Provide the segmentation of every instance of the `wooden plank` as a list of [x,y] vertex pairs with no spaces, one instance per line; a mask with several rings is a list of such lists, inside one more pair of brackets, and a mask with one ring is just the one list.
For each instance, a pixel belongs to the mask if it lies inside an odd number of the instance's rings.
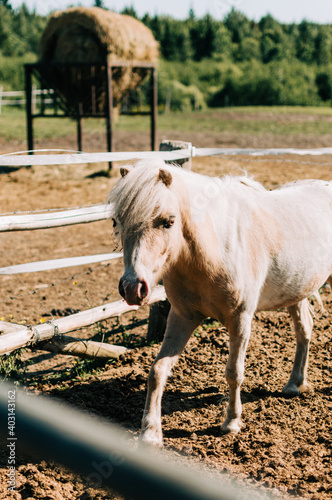
[[120,252],[116,253],[101,254],[68,258],[55,259],[51,260],[39,261],[11,266],[0,268],[0,275],[12,275],[26,273],[38,272],[59,269],[101,262],[105,262],[111,260],[120,258],[124,255]]
[[[105,320],[113,316],[118,316],[126,312],[137,310],[140,306],[129,306],[123,299],[115,302],[110,303],[62,318],[28,328],[21,326],[11,333],[4,333],[0,335],[0,355],[8,353],[16,349],[50,339],[57,335],[61,335],[77,329],[89,326],[97,322]],[[166,299],[164,287],[158,286],[152,293],[149,304]],[[0,322],[0,331],[4,331],[4,322]]]
[[124,346],[120,346],[84,339],[66,336],[62,336],[60,337],[56,337],[45,343],[40,343],[36,344],[35,349],[48,351],[57,354],[61,354],[77,356],[83,358],[113,359],[117,359],[121,355],[129,350]]
[[11,166],[65,165],[83,164],[116,161],[127,161],[143,159],[158,159],[162,158],[166,161],[176,162],[180,159],[185,159],[191,155],[191,151],[179,149],[175,151],[163,151],[165,152],[155,151],[117,152],[85,153],[55,154],[38,154],[33,157],[28,155],[20,154],[10,154],[0,155],[0,166]]
[[[72,355],[84,358],[101,358],[106,359],[110,358],[115,359],[129,350],[123,346],[118,346],[105,343],[61,335],[61,336],[54,337],[48,341],[36,344],[35,348],[38,349],[59,354],[65,354]],[[22,325],[8,322],[0,322],[0,333],[11,334],[22,330]]]
[[13,215],[0,217],[0,232],[9,231],[20,231],[51,228],[83,223],[88,223],[107,219],[112,217],[112,205],[108,204],[102,204],[93,206],[70,210],[37,214]]
[[3,91],[2,94],[5,97],[24,97],[25,93],[24,91]]

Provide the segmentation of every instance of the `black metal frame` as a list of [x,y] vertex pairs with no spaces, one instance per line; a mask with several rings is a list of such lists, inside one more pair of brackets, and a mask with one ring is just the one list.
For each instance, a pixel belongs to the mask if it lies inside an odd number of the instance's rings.
[[[25,64],[26,117],[27,121],[27,139],[29,152],[33,155],[34,143],[33,122],[34,118],[51,117],[59,118],[68,117],[76,119],[77,123],[77,138],[78,150],[82,152],[82,119],[87,117],[106,118],[106,128],[107,148],[110,153],[113,149],[113,128],[112,124],[113,102],[113,71],[117,68],[130,68],[133,72],[144,69],[150,72],[150,111],[145,112],[139,110],[125,114],[140,115],[149,115],[151,119],[150,134],[152,152],[157,150],[156,137],[157,109],[157,71],[156,66],[150,63],[119,61],[110,61],[103,63],[59,63],[45,64],[41,63]],[[90,107],[85,110],[83,96],[75,95],[73,107],[57,88],[45,75],[50,74],[56,70],[69,72],[74,69],[79,80],[82,71],[90,70],[90,80],[88,92]],[[33,109],[32,92],[32,75],[37,79],[42,90],[40,111],[36,113]],[[95,74],[102,75],[103,87],[105,91],[105,105],[99,110],[96,102]],[[53,102],[53,113],[46,113],[45,96],[52,96]],[[68,88],[68,92],[76,90]]]

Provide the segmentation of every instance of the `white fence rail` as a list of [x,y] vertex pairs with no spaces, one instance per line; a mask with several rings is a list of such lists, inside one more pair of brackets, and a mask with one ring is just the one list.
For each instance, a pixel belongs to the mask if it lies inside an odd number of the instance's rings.
[[10,275],[45,271],[85,265],[89,265],[95,263],[105,262],[119,258],[120,258],[124,255],[119,252],[117,253],[112,253],[66,258],[56,259],[43,261],[39,261],[0,268],[0,275]]
[[[2,86],[0,84],[0,115],[2,111],[2,106],[24,105],[26,104],[25,91],[4,91]],[[38,89],[33,85],[32,94],[32,108],[35,110],[37,102],[40,102],[39,96],[53,94],[53,90],[48,91],[43,89]],[[45,104],[49,104],[53,102],[53,99],[49,98],[44,98],[43,101]]]
[[16,215],[8,215],[0,216],[0,232],[19,231],[24,231],[38,229],[45,229],[70,225],[94,222],[109,219],[112,215],[112,205],[108,204],[99,204],[86,207],[71,209],[55,212],[50,212],[34,214]]
[[[327,155],[332,155],[332,147],[309,149],[283,148],[256,149],[250,148],[202,148],[191,147],[191,148],[171,151],[125,152],[76,153],[64,154],[41,154],[36,155],[15,153],[11,154],[0,155],[0,167],[12,167],[45,165],[64,165],[83,164],[103,162],[118,162],[145,159],[151,159],[160,158],[166,161],[176,161],[194,157],[246,155],[254,156],[279,155],[298,155],[303,156],[308,155],[312,156]],[[52,153],[52,149],[48,151]]]
[[[36,155],[27,154],[10,154],[0,155],[0,167],[7,166],[16,166],[59,165],[64,165],[83,164],[105,162],[119,162],[146,159],[162,159],[166,161],[173,161],[184,160],[194,155],[192,148],[172,151],[122,152],[81,153]],[[50,154],[54,151],[49,150]]]

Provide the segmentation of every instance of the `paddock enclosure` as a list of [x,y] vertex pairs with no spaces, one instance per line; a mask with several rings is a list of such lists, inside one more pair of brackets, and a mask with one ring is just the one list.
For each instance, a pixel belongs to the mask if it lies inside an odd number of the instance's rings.
[[[245,480],[243,498],[252,493],[264,499],[265,493],[255,493],[256,485],[263,486],[263,491],[278,498],[294,498],[327,499],[332,497],[331,414],[331,332],[332,294],[325,287],[321,292],[324,308],[322,313],[317,306],[311,347],[308,378],[313,387],[313,392],[291,399],[284,398],[280,392],[289,375],[295,351],[295,341],[288,313],[283,310],[256,314],[246,360],[245,380],[242,386],[243,416],[245,426],[238,435],[221,436],[219,430],[227,399],[225,368],[228,351],[228,336],[224,327],[211,321],[205,322],[194,334],[167,383],[163,401],[163,422],[165,446],[175,454],[198,462],[202,471],[211,472],[218,477],[223,473]],[[132,349],[118,359],[90,367],[73,357],[26,351],[22,356],[30,362],[21,378],[28,391],[56,397],[81,410],[85,410],[96,419],[103,417],[121,425],[134,443],[137,439],[144,405],[147,374],[160,345],[142,346],[140,341],[147,333],[147,307],[125,315],[76,332],[75,337],[86,338],[98,333],[100,340],[104,336],[112,344],[124,344]],[[52,319],[119,300],[117,284],[122,272],[121,259],[44,272],[1,276],[0,320],[27,325],[43,324]],[[22,212],[40,209],[58,209],[103,203],[118,174],[115,167],[113,179],[90,175],[101,169],[99,164],[80,163],[73,165],[34,166],[0,175],[1,213]],[[2,248],[1,267],[34,261],[97,254],[107,254],[115,250],[110,219],[88,224],[31,231],[0,233]],[[245,170],[268,189],[299,178],[317,178],[330,180],[332,176],[332,156],[269,155],[254,157],[243,153],[235,156],[192,157],[192,170],[210,175],[241,174]],[[6,453],[1,451],[0,498],[109,499],[114,495],[103,485],[97,485],[61,466],[49,462],[17,458],[17,490],[9,495],[6,491]],[[237,148],[290,147],[311,148],[326,147],[332,143],[332,135],[328,138],[294,143],[292,139],[267,141],[266,137],[257,137],[255,144],[226,137],[223,146]],[[117,151],[147,150],[143,133],[119,134]],[[196,133],[172,134],[176,139],[189,140],[197,147],[220,147],[217,136]],[[54,147],[72,149],[75,137],[61,142],[39,143],[38,147]],[[18,147],[0,143],[1,153],[13,151]]]

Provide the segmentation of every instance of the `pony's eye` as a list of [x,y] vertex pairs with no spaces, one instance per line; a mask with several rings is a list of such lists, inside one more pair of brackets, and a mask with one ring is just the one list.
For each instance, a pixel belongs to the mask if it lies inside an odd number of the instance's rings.
[[113,217],[112,219],[113,223],[113,227],[114,229],[117,225],[117,223],[115,219]]
[[175,220],[175,216],[170,216],[168,220],[167,218],[163,223],[163,227],[166,229],[169,229],[174,224]]

